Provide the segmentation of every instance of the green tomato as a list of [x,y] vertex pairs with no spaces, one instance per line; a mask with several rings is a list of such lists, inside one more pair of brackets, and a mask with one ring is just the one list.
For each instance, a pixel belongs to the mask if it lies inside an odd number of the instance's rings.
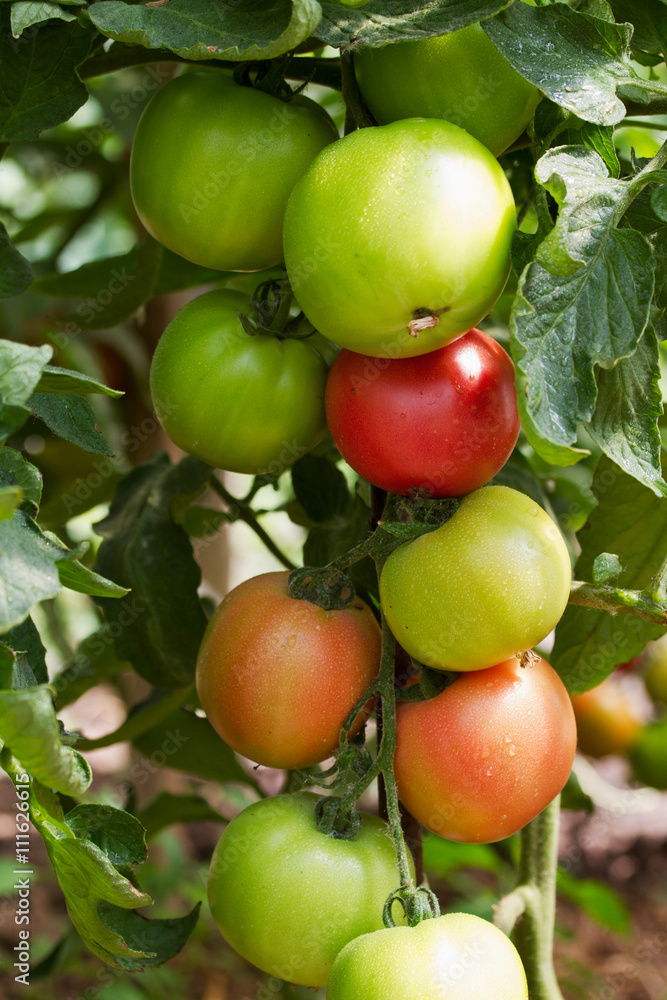
[[325,986],[332,962],[340,950],[352,939],[382,927],[382,911],[386,900],[396,888],[398,879],[394,849],[384,821],[362,813],[362,826],[355,840],[336,839],[322,834],[317,828],[313,810],[319,796],[307,793],[265,799],[244,810],[227,826],[213,854],[209,877],[209,900],[212,914],[223,936],[243,957],[274,977],[309,986]]
[[355,71],[364,98],[375,119],[381,124],[412,117],[443,118],[463,128],[485,145],[497,156],[517,139],[528,125],[542,96],[539,90],[516,72],[498,50],[478,23],[441,36],[376,47],[360,48],[355,53]]
[[441,527],[396,549],[385,562],[380,581],[380,599],[388,624],[400,644],[417,660],[435,669],[470,671],[497,665],[541,642],[557,624],[568,602],[572,568],[567,549],[558,528],[540,506],[525,495],[505,486],[486,486],[464,497],[454,515]]
[[628,755],[635,778],[645,784],[660,790],[667,790],[667,718],[662,718],[641,730],[634,744],[630,747]]
[[156,415],[169,438],[185,451],[218,468],[254,475],[282,470],[308,451],[322,438],[325,430],[324,394],[328,367],[318,351],[306,341],[282,340],[261,333],[251,337],[243,330],[237,312],[249,313],[250,301],[238,292],[214,290],[193,300],[178,313],[165,331],[155,351],[150,374],[150,387]]
[[510,266],[509,251],[517,219],[510,186],[498,162],[484,146],[466,132],[445,121],[414,119],[354,132],[322,152],[294,188],[285,214],[284,249],[289,279],[305,315],[320,332],[340,346],[374,357],[407,357],[428,353],[474,327],[492,307],[505,285]]
[[424,921],[413,928],[401,927],[381,930],[355,939],[344,948],[334,962],[327,987],[327,1000],[388,1000],[395,997],[404,1000],[528,1000],[526,976],[519,955],[510,940],[491,923],[471,914],[455,913]]
[[253,271],[270,267],[282,261],[282,228],[285,206],[293,186],[322,148],[339,137],[335,126],[325,111],[309,99],[297,95],[287,103],[254,88],[238,86],[218,69],[187,73],[163,86],[149,103],[140,120],[133,143],[130,170],[131,189],[136,211],[148,232],[169,249],[202,266],[224,270]]

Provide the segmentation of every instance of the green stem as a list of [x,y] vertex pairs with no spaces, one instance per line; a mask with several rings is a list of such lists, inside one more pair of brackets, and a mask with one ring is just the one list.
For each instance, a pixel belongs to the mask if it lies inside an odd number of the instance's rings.
[[667,608],[662,602],[661,593],[652,587],[642,591],[636,591],[595,585],[587,582],[573,581],[570,592],[569,603],[607,611],[612,614],[629,614],[664,626],[667,625]]
[[342,94],[346,109],[345,128],[345,135],[357,129],[372,126],[372,122],[364,106],[354,70],[352,52],[344,51],[341,56]]
[[273,540],[259,523],[253,509],[242,500],[230,494],[216,476],[212,475],[210,479],[210,485],[218,495],[234,513],[237,518],[247,524],[268,549],[284,567],[291,570],[296,568],[294,563],[280,550]]
[[[197,66],[206,66],[219,69],[238,69],[240,62],[214,59],[208,60],[189,60],[168,50],[158,49],[148,49],[141,46],[126,46],[121,43],[114,43],[108,51],[91,57],[83,62],[78,71],[80,78],[84,80],[128,68],[163,62],[182,63]],[[300,57],[293,60],[286,74],[290,80],[314,82],[337,90],[341,89],[341,75],[339,63],[334,59],[320,59],[312,57]]]
[[553,938],[556,902],[556,881],[560,799],[558,796],[547,808],[521,831],[521,854],[519,863],[517,888],[500,902],[496,912],[495,923],[509,934],[514,924],[514,941],[526,971],[530,1000],[563,1000],[553,965]]
[[380,696],[382,704],[382,737],[379,758],[385,785],[386,802],[389,826],[394,844],[401,886],[406,887],[412,882],[407,847],[403,834],[397,789],[394,774],[394,759],[396,748],[396,706],[394,685],[395,639],[383,618],[382,631],[382,665],[380,675]]

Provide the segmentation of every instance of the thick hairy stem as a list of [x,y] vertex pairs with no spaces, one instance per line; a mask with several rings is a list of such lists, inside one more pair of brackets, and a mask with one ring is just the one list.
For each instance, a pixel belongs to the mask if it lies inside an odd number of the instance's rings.
[[531,1000],[563,1000],[553,965],[553,935],[555,915],[557,858],[558,844],[560,797],[558,797],[539,815],[521,831],[521,855],[519,864],[517,889],[502,901],[497,910],[495,921],[507,934],[511,929],[511,923],[515,918],[514,941],[525,968]]
[[652,591],[636,591],[606,586],[597,586],[588,582],[574,581],[571,587],[569,603],[607,611],[612,614],[629,614],[664,626],[667,625],[667,610],[662,602],[662,595]]

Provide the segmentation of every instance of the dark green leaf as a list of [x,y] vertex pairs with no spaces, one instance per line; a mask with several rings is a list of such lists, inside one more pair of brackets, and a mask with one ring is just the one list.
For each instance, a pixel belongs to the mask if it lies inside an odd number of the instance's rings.
[[[623,588],[641,589],[649,585],[667,555],[667,503],[603,457],[598,464],[591,488],[599,503],[588,519],[587,529],[579,534],[582,550],[575,568],[576,579],[592,580],[594,559],[604,552],[617,555],[623,568],[616,585]],[[617,664],[629,661],[643,650],[647,642],[663,634],[665,629],[633,616],[620,614],[613,616],[604,611],[569,605],[556,629],[555,645],[550,661],[571,693],[580,693],[599,684]]]
[[197,904],[185,917],[147,920],[132,910],[110,904],[103,901],[99,907],[100,918],[106,927],[117,935],[119,940],[129,945],[132,953],[117,956],[119,966],[130,972],[140,972],[147,968],[157,967],[175,957],[183,947],[195,928],[198,918],[201,903]]
[[316,523],[321,523],[344,518],[348,515],[352,502],[344,475],[333,463],[320,456],[306,455],[295,463],[292,470],[292,481],[296,497],[309,518]]
[[[253,783],[236,759],[233,751],[218,735],[208,721],[185,708],[180,708],[164,719],[155,727],[143,733],[131,742],[148,759],[145,774],[149,775],[154,769],[166,766],[217,782],[231,781]],[[133,772],[134,781],[144,773],[140,762]]]
[[596,408],[588,431],[599,446],[623,470],[660,495],[667,495],[667,485],[662,478],[660,460],[661,442],[657,421],[663,410],[662,401],[658,342],[654,330],[649,326],[645,331],[634,354],[621,360],[609,370],[602,368],[597,373],[598,394]]
[[72,660],[51,680],[51,687],[54,692],[57,711],[75,701],[89,689],[96,686],[103,680],[130,669],[130,664],[119,660],[115,652],[113,636],[107,626],[103,626],[80,643]]
[[[63,318],[63,323],[73,323],[85,330],[109,329],[131,318],[149,297],[153,295],[164,248],[150,237],[134,247],[120,259],[112,258],[84,265],[76,271],[62,276],[61,290],[68,287],[92,289],[84,294],[85,298],[74,311]],[[62,291],[58,294],[72,294],[74,298],[80,296]]]
[[38,684],[48,684],[48,676],[45,655],[45,649],[38,631],[31,618],[27,617],[22,623],[3,635],[3,642],[17,652],[22,652],[26,654],[26,662],[19,665],[22,674],[16,678],[12,687],[26,687]]
[[631,28],[574,11],[561,2],[536,9],[524,3],[514,3],[511,7],[483,24],[484,30],[512,66],[556,103],[570,110],[580,118],[601,125],[614,125],[626,116],[624,103],[616,96],[617,83],[633,76],[627,58]]
[[23,292],[31,284],[33,277],[32,269],[29,263],[12,244],[4,226],[0,222],[0,298],[9,298]]
[[122,391],[111,389],[92,377],[85,374],[54,366],[46,365],[36,388],[37,393],[71,393],[84,395],[91,393],[98,393],[117,398],[123,395]]
[[36,139],[42,131],[67,121],[85,102],[88,96],[86,88],[77,75],[76,68],[88,55],[94,35],[89,28],[76,24],[66,24],[61,21],[50,21],[18,39],[11,37],[9,10],[1,10],[0,16],[0,141],[30,141]]
[[[359,497],[355,497],[346,521],[337,525],[318,525],[311,529],[304,545],[303,556],[305,566],[324,566],[336,559],[367,538],[370,530],[370,513]],[[373,561],[368,557],[345,570],[357,592],[364,598],[377,594],[377,579]]]
[[20,452],[4,446],[0,451],[0,486],[5,486],[13,484],[18,485],[22,489],[24,498],[37,506],[40,504],[42,488],[42,475],[36,467],[24,459]]
[[659,52],[663,54],[667,54],[667,7],[663,0],[609,0],[617,22],[629,22],[635,26],[631,44],[646,52]]
[[54,596],[61,588],[56,561],[36,523],[24,512],[20,510],[15,512],[10,521],[0,521],[0,551],[2,555],[0,562],[0,635],[19,624],[29,613],[33,606],[43,600]]
[[221,821],[225,818],[210,806],[204,798],[198,795],[177,795],[167,792],[160,792],[137,813],[137,818],[145,828],[147,837],[155,836],[160,830],[175,823],[190,823],[200,821]]
[[86,452],[110,456],[114,455],[97,425],[97,417],[89,401],[82,396],[72,393],[55,394],[37,392],[28,399],[27,404],[34,415],[43,421],[53,433],[76,445]]
[[65,820],[70,829],[77,838],[91,841],[104,852],[114,866],[121,868],[134,866],[145,861],[147,854],[144,831],[138,820],[128,812],[100,803],[78,805],[66,813]]
[[170,502],[175,495],[192,493],[208,480],[210,468],[190,457],[173,467],[162,453],[134,470],[120,485],[107,518],[95,528],[105,539],[100,548],[96,569],[104,576],[133,591],[128,606],[100,599],[108,620],[119,631],[115,647],[120,659],[130,661],[141,676],[160,687],[180,687],[193,680],[196,658],[206,622],[197,594],[201,573],[194,560],[191,546],[186,532],[171,519]]
[[577,461],[582,453],[571,447],[576,440],[578,424],[591,421],[598,396],[595,367],[611,368],[619,359],[632,356],[647,325],[654,282],[654,263],[647,238],[632,230],[616,230],[615,203],[632,191],[632,183],[609,178],[604,164],[596,154],[580,145],[551,150],[538,163],[536,172],[540,182],[561,205],[557,224],[539,247],[536,261],[526,267],[521,277],[511,316],[512,353],[517,367],[517,388],[523,427],[534,448],[548,463],[566,465]]
[[0,692],[0,740],[5,744],[27,772],[50,788],[71,796],[79,795],[87,789],[92,779],[90,766],[82,755],[69,747],[62,745],[58,723],[54,711],[50,689],[45,685],[34,687]]
[[154,290],[155,296],[176,291],[200,286],[214,282],[220,282],[232,274],[202,267],[185,259],[165,248],[163,252],[161,263]]
[[34,24],[53,19],[59,19],[65,21],[76,21],[76,15],[62,9],[57,2],[36,2],[20,0],[11,4],[11,29],[13,37],[18,38],[24,30]]
[[314,34],[318,38],[335,48],[351,44],[378,46],[393,42],[430,37],[453,31],[489,17],[508,6],[509,0],[441,0],[437,3],[420,0],[372,0],[357,9],[338,3],[331,3],[326,1],[321,3],[322,19]]
[[167,49],[185,58],[197,60],[205,59],[246,60],[273,58],[297,46],[312,34],[321,17],[320,5],[314,0],[276,0],[269,5],[263,0],[219,0],[214,4],[207,0],[169,0],[168,4],[154,7],[111,0],[99,0],[90,9],[91,20],[103,34],[113,39],[150,48]]

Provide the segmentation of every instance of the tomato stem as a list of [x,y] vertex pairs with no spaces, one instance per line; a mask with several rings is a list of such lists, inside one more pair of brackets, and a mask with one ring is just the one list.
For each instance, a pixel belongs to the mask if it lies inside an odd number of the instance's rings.
[[596,586],[588,582],[574,581],[571,586],[569,603],[607,611],[613,614],[629,614],[663,626],[667,625],[667,606],[662,592],[663,582],[659,580],[653,582],[644,590],[630,590],[606,586]]
[[255,511],[245,502],[229,493],[215,475],[211,475],[209,482],[212,488],[225,503],[234,519],[242,520],[253,531],[266,547],[279,561],[286,568],[292,570],[297,568],[278,547],[273,540],[259,523]]
[[519,862],[517,887],[501,901],[496,910],[494,921],[507,935],[514,929],[514,941],[525,968],[531,1000],[563,1000],[553,965],[553,941],[556,899],[556,882],[560,803],[559,796],[551,804],[521,831],[521,853]]
[[342,94],[346,109],[346,114],[344,131],[346,136],[355,130],[375,125],[364,103],[355,75],[352,55],[351,51],[342,51],[341,56]]

